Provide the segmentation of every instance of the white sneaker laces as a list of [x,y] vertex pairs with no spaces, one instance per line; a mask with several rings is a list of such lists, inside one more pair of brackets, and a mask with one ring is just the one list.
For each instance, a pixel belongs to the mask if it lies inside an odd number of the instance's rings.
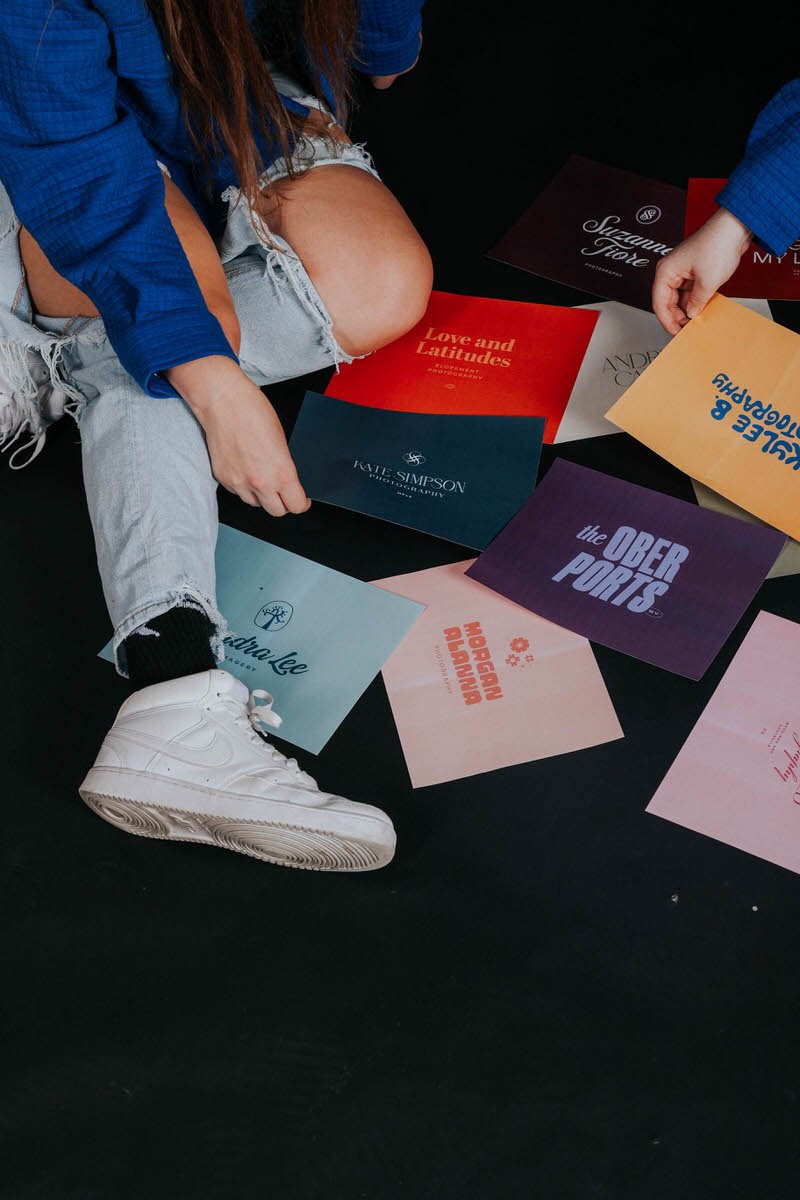
[[[251,724],[257,732],[260,726],[266,726],[278,729],[282,724],[282,718],[273,711],[274,697],[263,689],[256,689],[251,692],[247,704],[247,713]],[[267,703],[257,705],[256,700],[263,700]]]
[[[249,723],[248,730],[252,739],[256,739],[261,747],[270,751],[272,758],[295,775],[312,782],[294,758],[287,758],[262,736],[268,728],[278,729],[282,724],[282,718],[273,711],[274,697],[263,689],[255,689],[250,694],[246,707],[243,709],[236,703],[237,715],[244,725],[245,715]],[[258,700],[265,701],[258,705]]]

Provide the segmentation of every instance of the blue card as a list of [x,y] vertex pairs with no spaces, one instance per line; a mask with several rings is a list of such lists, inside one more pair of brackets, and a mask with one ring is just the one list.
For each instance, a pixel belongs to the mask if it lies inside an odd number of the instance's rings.
[[[217,601],[231,632],[225,640],[225,668],[252,689],[261,688],[275,696],[274,710],[284,719],[277,736],[313,753],[318,754],[423,611],[425,606],[385,591],[226,526],[220,526],[216,553]],[[110,642],[99,656],[113,662]]]
[[415,413],[372,408],[307,391],[289,444],[305,492],[315,499],[371,515],[478,549],[485,549],[531,495],[535,486],[545,423],[544,418]]

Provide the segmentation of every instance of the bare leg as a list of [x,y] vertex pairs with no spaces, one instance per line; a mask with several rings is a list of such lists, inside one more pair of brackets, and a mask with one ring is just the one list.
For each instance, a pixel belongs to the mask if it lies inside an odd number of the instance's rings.
[[[239,343],[238,323],[220,259],[213,241],[191,204],[169,178],[164,177],[165,193],[165,206],[209,308],[218,319],[234,351],[238,353]],[[55,317],[100,315],[89,297],[55,270],[31,234],[24,227],[19,234],[20,252],[25,269],[28,288],[34,307],[39,314]]]
[[333,165],[316,167],[299,178],[281,180],[274,187],[274,198],[265,199],[264,216],[271,230],[286,240],[298,255],[334,321],[334,335],[347,354],[362,355],[387,344],[403,334],[423,316],[431,291],[433,272],[429,252],[399,203],[387,188],[369,173],[352,166]]

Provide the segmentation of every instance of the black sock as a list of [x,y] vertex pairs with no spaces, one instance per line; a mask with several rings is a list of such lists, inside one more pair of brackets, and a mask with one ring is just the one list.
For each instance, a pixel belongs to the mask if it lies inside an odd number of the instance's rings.
[[206,613],[198,609],[176,606],[147,622],[143,632],[134,632],[124,640],[129,678],[136,689],[153,684],[214,668],[217,664],[210,647],[210,623]]

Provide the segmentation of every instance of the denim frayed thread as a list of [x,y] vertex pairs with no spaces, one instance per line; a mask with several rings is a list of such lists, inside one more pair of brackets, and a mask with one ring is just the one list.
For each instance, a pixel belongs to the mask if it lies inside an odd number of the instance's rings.
[[[333,320],[300,260],[287,241],[272,232],[262,216],[254,212],[252,222],[244,201],[244,194],[238,185],[232,185],[222,192],[220,200],[228,205],[226,228],[220,249],[222,262],[231,261],[255,245],[264,262],[263,274],[272,282],[279,305],[286,303],[281,277],[287,281],[301,305],[318,326],[326,350],[337,373],[342,363],[349,364],[355,360],[339,344],[333,332]],[[318,136],[302,139],[302,149],[295,152],[297,166],[311,168],[329,165],[348,165],[358,167],[379,179],[371,156],[362,143],[344,143]],[[286,161],[282,158],[275,161],[259,178],[259,190],[288,176]]]
[[211,627],[209,642],[212,653],[218,663],[224,661],[225,653],[223,640],[228,634],[227,622],[212,600],[191,582],[186,580],[161,600],[151,602],[137,610],[120,623],[114,633],[112,647],[117,672],[124,678],[129,678],[124,643],[126,638],[134,634],[143,633],[152,635],[154,631],[147,629],[147,624],[173,607],[191,608],[204,613],[208,619]]
[[[30,464],[38,455],[44,446],[48,426],[66,413],[77,419],[86,400],[80,390],[66,379],[61,369],[63,351],[75,338],[54,338],[49,342],[41,338],[42,331],[37,331],[40,337],[29,340],[0,339],[0,446],[6,454],[26,432],[31,436],[9,455],[10,469],[19,469]],[[15,461],[27,451],[29,455],[22,461]]]
[[24,434],[29,434],[28,440],[15,448],[9,458],[10,469],[20,469],[34,460],[44,447],[48,426],[66,413],[78,419],[86,398],[65,376],[61,363],[64,350],[77,341],[98,342],[107,336],[100,318],[63,318],[65,329],[59,333],[42,329],[34,321],[33,310],[19,248],[19,232],[22,227],[3,189],[0,193],[0,245],[5,262],[3,267],[17,283],[11,308],[2,315],[2,335],[0,339],[0,447],[4,453],[10,451]]

